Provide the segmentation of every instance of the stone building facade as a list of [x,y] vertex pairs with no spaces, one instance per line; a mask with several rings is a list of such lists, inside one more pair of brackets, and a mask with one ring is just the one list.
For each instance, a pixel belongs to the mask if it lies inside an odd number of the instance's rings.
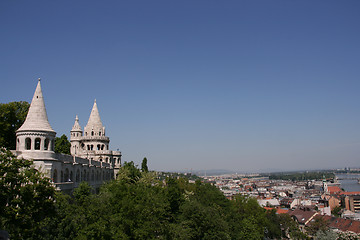
[[55,186],[60,190],[69,192],[73,189],[78,186],[80,182],[86,181],[95,188],[98,188],[102,183],[115,177],[121,165],[121,152],[109,150],[109,138],[105,134],[105,128],[102,124],[96,102],[95,101],[87,124],[84,129],[84,134],[80,126],[78,118],[76,115],[75,123],[70,132],[71,151],[71,155],[67,155],[54,152],[54,144],[56,133],[52,128],[48,120],[47,114],[43,97],[40,80],[39,79],[26,119],[22,126],[16,132],[16,149],[12,152],[19,158],[32,159],[36,168],[41,171],[54,182]]

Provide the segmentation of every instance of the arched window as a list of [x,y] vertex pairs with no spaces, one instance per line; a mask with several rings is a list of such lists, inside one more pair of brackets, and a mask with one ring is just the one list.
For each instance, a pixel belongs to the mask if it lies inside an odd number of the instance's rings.
[[27,150],[31,150],[31,139],[30,138],[26,138],[25,141],[25,149]]
[[53,173],[53,182],[56,183],[58,182],[58,178],[57,180],[58,177],[57,174],[57,170],[55,169]]
[[101,136],[101,131],[99,131],[99,136]]
[[48,150],[49,146],[49,140],[47,137],[44,142],[44,150]]
[[92,151],[94,146],[92,145],[91,145],[91,149]]
[[94,131],[92,131],[91,134],[91,136],[94,136]]
[[69,181],[69,171],[67,167],[65,170],[64,179],[64,181],[67,182]]
[[97,145],[97,150],[100,150],[100,144]]
[[104,150],[104,145],[102,145],[101,148],[101,150]]
[[79,168],[76,173],[76,182],[79,182],[80,180],[80,173]]
[[40,150],[41,139],[40,138],[36,138],[35,141],[35,150]]
[[107,144],[107,150],[109,150],[109,146]]

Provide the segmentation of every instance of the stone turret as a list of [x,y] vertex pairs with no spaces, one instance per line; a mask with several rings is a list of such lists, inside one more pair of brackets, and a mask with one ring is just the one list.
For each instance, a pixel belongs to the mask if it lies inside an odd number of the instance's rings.
[[105,136],[105,128],[102,123],[99,112],[97,106],[96,99],[95,99],[93,107],[87,124],[84,129],[85,133],[85,136]]
[[56,133],[52,128],[48,120],[47,114],[41,87],[40,79],[39,79],[26,119],[22,126],[16,131],[17,140],[16,141],[16,150],[22,152],[22,157],[27,158],[37,159],[46,158],[51,158],[54,152],[54,141]]
[[102,123],[97,105],[96,99],[95,100],[87,123],[83,132],[80,126],[78,117],[76,116],[75,122],[71,131],[70,130],[71,135],[70,139],[71,145],[71,155],[88,159],[91,161],[103,162],[103,164],[110,164],[109,168],[114,169],[115,176],[121,166],[121,156],[122,156],[120,151],[113,151],[109,150],[109,144],[110,140],[105,134],[105,128]]
[[78,156],[80,156],[82,152],[81,144],[82,130],[80,125],[79,122],[78,116],[76,114],[75,122],[72,129],[71,128],[70,134],[71,150],[70,148],[71,155]]
[[93,151],[100,151],[109,150],[109,138],[105,136],[105,127],[103,126],[97,106],[96,100],[95,99],[94,103],[88,122],[84,129],[84,134],[83,138],[84,142],[84,150],[87,151],[86,155],[91,155],[96,152]]

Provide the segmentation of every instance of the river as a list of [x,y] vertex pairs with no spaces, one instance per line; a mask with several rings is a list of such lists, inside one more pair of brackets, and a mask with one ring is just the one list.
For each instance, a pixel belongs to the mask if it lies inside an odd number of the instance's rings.
[[337,177],[343,180],[339,180],[339,181],[341,184],[341,188],[344,188],[346,192],[347,191],[360,191],[360,184],[358,184],[358,180],[355,180],[360,178],[360,174],[336,174]]

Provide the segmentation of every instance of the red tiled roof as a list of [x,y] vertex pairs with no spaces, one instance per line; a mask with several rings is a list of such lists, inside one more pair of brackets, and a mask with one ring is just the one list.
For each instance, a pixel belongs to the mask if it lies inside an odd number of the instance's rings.
[[283,214],[288,213],[289,210],[287,209],[277,209],[277,214]]
[[288,213],[289,210],[287,209],[276,208],[268,207],[263,207],[265,210],[270,211],[273,209],[275,209],[277,214],[281,214]]
[[331,194],[342,192],[343,192],[343,190],[337,186],[328,186],[328,190],[330,193]]
[[313,211],[308,211],[300,209],[296,209],[294,210],[288,211],[288,214],[293,217],[295,217],[300,224],[304,224],[306,225],[314,216],[318,214],[317,212]]
[[344,195],[360,195],[360,191],[356,191],[352,192],[342,192],[339,194]]
[[338,229],[344,232],[349,231],[356,233],[360,233],[360,221],[353,220],[347,219],[339,218],[328,216],[323,216],[323,218],[329,222],[329,227]]

